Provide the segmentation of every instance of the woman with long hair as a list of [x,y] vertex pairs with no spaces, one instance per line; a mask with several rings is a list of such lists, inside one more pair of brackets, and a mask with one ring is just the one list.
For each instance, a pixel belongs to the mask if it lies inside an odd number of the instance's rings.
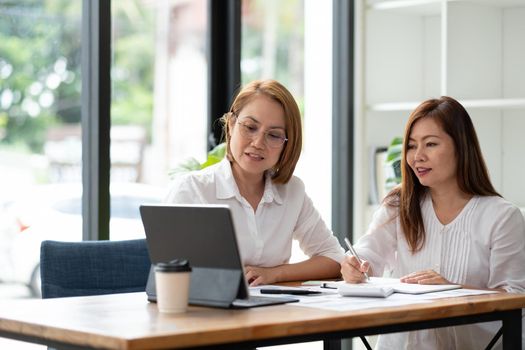
[[[386,271],[403,282],[425,284],[459,284],[479,288],[510,292],[525,293],[525,221],[519,209],[501,197],[491,183],[471,118],[461,104],[451,97],[444,96],[422,102],[411,114],[405,128],[401,165],[402,169],[402,183],[388,194],[375,215],[367,233],[356,243],[355,249],[363,260],[360,265],[354,256],[347,256],[343,262],[341,272],[345,281],[349,283],[363,282],[364,274],[381,277]],[[486,323],[467,326],[462,326],[380,336],[377,344],[379,349],[474,349],[485,348],[499,328],[497,324]]]

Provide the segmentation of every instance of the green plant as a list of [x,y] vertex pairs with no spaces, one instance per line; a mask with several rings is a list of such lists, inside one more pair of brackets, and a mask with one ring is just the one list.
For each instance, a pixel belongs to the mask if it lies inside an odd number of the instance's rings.
[[206,162],[201,163],[196,159],[192,157],[187,159],[181,163],[175,168],[169,171],[168,175],[172,178],[178,174],[190,171],[199,170],[203,169],[209,166],[219,162],[224,158],[226,150],[226,143],[221,143],[208,152]]
[[403,143],[402,137],[395,137],[391,142],[387,149],[386,164],[392,168],[392,175],[387,178],[385,186],[388,191],[390,190],[400,183],[401,183],[401,158]]

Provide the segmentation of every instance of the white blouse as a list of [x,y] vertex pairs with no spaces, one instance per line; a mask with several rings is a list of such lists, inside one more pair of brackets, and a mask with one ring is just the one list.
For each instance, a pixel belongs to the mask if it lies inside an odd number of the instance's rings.
[[[456,218],[450,224],[442,225],[435,214],[430,196],[428,194],[421,203],[421,209],[426,236],[423,248],[415,254],[411,253],[401,228],[397,208],[388,207],[384,205],[377,211],[367,232],[357,243],[355,247],[361,257],[369,261],[374,275],[379,276],[386,272],[395,277],[401,277],[412,272],[429,269],[433,269],[452,283],[468,285],[483,288],[502,288],[510,292],[525,293],[525,221],[519,209],[500,197],[495,196],[485,197],[476,196],[471,199]],[[484,349],[501,325],[501,321],[486,323],[379,336],[377,349]]]
[[241,196],[233,176],[230,162],[226,158],[219,163],[199,171],[195,171],[178,175],[174,181],[165,202],[183,204],[227,204],[231,209],[242,259],[244,265],[271,267],[288,263],[291,256],[292,240],[297,239],[302,250],[307,256],[326,256],[340,263],[344,257],[344,251],[313,205],[312,201],[305,193],[304,183],[297,177],[293,176],[287,184],[275,184],[267,176],[263,196],[255,212],[246,199]]

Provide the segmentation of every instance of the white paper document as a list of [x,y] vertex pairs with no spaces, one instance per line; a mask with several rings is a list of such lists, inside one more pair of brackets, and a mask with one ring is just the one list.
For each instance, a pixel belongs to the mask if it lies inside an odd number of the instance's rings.
[[342,296],[356,296],[379,297],[387,297],[394,293],[413,294],[422,294],[457,289],[461,288],[461,285],[450,284],[428,285],[404,283],[400,282],[400,280],[395,278],[371,277],[369,281],[356,284],[345,283],[344,281],[327,283],[323,286],[330,288],[337,288],[339,292]]
[[[342,296],[338,293],[338,289],[331,288],[326,288],[327,283],[334,283],[341,284],[345,282],[323,282],[324,288],[321,286],[309,287],[307,288],[323,292],[316,295],[294,296],[300,301],[289,305],[295,306],[328,310],[335,311],[354,311],[373,308],[380,308],[391,307],[433,302],[434,299],[452,297],[456,297],[494,293],[498,293],[494,291],[466,289],[458,289],[436,292],[420,294],[412,294],[394,293],[388,297],[383,298],[359,297]],[[250,287],[250,294],[255,295],[260,295],[260,288],[279,288],[283,286],[260,286],[256,287]]]
[[341,296],[336,289],[332,289],[332,294],[326,294],[315,296],[299,297],[300,302],[292,304],[296,306],[314,308],[336,311],[356,311],[365,309],[401,306],[432,302],[436,299],[443,298],[457,297],[486,294],[497,293],[496,291],[479,290],[469,289],[458,289],[436,292],[420,294],[412,294],[394,293],[388,297],[382,298]]
[[380,308],[401,306],[433,302],[430,300],[412,300],[404,298],[400,298],[396,297],[403,294],[395,294],[387,298],[354,297],[344,297],[340,295],[334,290],[336,294],[326,294],[321,296],[301,297],[299,303],[294,303],[294,306],[313,308],[335,311],[355,311],[373,308]]

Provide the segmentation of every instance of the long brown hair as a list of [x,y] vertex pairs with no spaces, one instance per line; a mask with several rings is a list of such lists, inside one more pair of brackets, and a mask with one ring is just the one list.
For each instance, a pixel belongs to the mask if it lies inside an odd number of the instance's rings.
[[249,83],[238,92],[232,104],[228,113],[224,114],[220,121],[223,123],[223,138],[225,138],[227,156],[231,155],[230,146],[232,120],[236,118],[242,109],[257,96],[263,95],[269,97],[280,104],[284,110],[285,120],[286,136],[288,140],[284,145],[279,159],[272,172],[272,182],[284,184],[288,182],[292,176],[300,155],[302,146],[302,131],[301,118],[299,108],[291,93],[281,84],[274,80],[256,80]]
[[405,128],[401,164],[402,181],[400,185],[390,192],[384,200],[387,205],[399,207],[400,222],[406,239],[412,251],[417,253],[422,247],[425,240],[425,233],[423,220],[421,212],[420,203],[427,190],[425,186],[421,185],[418,179],[407,163],[408,142],[414,124],[422,118],[433,118],[453,140],[456,154],[457,166],[457,180],[460,190],[467,194],[482,196],[500,196],[494,188],[490,180],[487,169],[479,144],[478,138],[470,116],[462,105],[452,97],[444,96],[437,99],[430,99],[423,102],[411,113]]

